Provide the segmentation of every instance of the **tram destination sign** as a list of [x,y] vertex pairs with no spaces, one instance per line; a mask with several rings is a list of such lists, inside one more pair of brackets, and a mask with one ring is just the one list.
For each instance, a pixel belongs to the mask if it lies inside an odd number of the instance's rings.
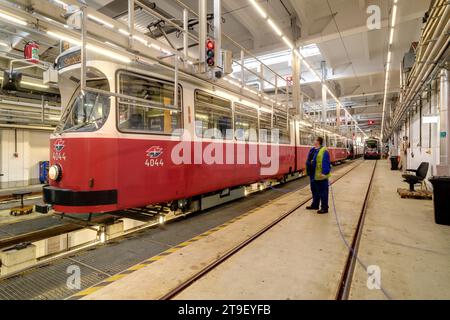
[[56,63],[56,69],[59,70],[76,64],[81,63],[81,52],[82,51],[79,50],[71,52],[59,57]]

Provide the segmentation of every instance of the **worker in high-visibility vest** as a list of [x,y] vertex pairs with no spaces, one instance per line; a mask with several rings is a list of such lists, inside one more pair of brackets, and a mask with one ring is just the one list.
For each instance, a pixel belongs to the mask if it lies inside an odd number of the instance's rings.
[[328,213],[329,205],[328,207],[329,193],[329,181],[331,169],[330,155],[326,147],[323,146],[324,140],[322,137],[318,137],[315,141],[314,146],[309,152],[306,164],[307,173],[310,179],[310,182],[313,199],[311,206],[307,207],[307,210],[318,210],[317,214],[324,214]]

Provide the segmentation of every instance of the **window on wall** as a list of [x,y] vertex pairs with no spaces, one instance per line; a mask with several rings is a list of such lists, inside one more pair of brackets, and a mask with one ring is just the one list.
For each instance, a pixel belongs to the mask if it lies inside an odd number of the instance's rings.
[[226,139],[228,140],[233,138],[233,120],[232,105],[231,101],[212,95],[202,91],[195,91],[195,129],[197,137],[215,139]]
[[271,142],[271,138],[272,118],[272,114],[271,112],[267,112],[261,109],[260,110],[260,126],[259,137],[260,137],[259,141],[263,143],[269,143]]
[[237,140],[251,142],[258,142],[258,110],[254,108],[239,104],[235,104],[234,115],[235,131]]
[[273,120],[273,129],[277,129],[279,132],[279,143],[284,144],[289,144],[290,142],[290,135],[288,121],[287,113],[286,109],[274,109]]
[[174,130],[182,128],[182,94],[181,85],[178,89],[178,102],[177,106],[174,105],[175,96],[174,83],[131,73],[121,72],[119,75],[119,93],[126,96],[132,97],[137,99],[118,98],[118,126],[120,131],[138,133],[173,134]]

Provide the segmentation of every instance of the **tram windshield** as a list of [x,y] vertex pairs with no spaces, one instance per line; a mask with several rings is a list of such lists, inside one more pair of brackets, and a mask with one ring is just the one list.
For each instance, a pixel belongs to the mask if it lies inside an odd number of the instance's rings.
[[[57,128],[56,132],[91,132],[99,130],[103,126],[107,119],[110,111],[110,97],[106,95],[87,91],[84,95],[81,93],[80,88],[78,88],[69,103],[62,118],[61,122]],[[109,91],[109,84],[107,79],[96,79],[94,80],[88,80],[86,85],[90,88],[93,88],[105,91]]]
[[366,142],[366,147],[370,149],[374,149],[378,148],[378,142],[374,140],[370,140]]

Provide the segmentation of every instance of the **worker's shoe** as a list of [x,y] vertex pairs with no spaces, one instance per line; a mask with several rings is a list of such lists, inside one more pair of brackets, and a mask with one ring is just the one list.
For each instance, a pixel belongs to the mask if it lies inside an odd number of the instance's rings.
[[309,206],[305,208],[308,210],[316,210],[320,209],[317,207]]
[[318,211],[317,210],[317,214],[328,214],[328,210],[324,210],[322,209]]

